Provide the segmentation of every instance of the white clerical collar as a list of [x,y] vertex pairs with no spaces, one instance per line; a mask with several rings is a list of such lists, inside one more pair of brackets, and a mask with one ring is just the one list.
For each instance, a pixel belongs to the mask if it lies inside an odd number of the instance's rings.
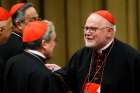
[[35,50],[29,49],[24,50],[29,53],[32,53],[42,57],[42,58],[46,59],[46,56],[40,52]]
[[14,32],[11,33],[15,35],[17,35],[15,36],[22,37],[20,35]]
[[111,45],[114,40],[113,38],[109,43],[102,48],[98,50],[100,51],[97,52],[102,53],[102,51],[106,49]]

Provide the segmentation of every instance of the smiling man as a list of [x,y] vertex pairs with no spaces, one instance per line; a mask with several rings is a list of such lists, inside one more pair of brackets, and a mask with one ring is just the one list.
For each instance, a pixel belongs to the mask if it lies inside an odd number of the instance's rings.
[[138,55],[138,53],[135,49],[128,45],[122,42],[115,38],[116,28],[116,23],[115,19],[109,11],[105,10],[99,10],[90,14],[87,19],[83,30],[84,33],[85,47],[79,50],[73,55],[68,63],[61,69],[57,71],[56,72],[60,74],[64,79],[67,84],[72,91],[74,93],[136,93],[136,89],[138,84],[135,82],[139,82],[139,79],[136,79],[137,75],[134,73],[139,72],[140,72],[139,67],[140,69],[140,63],[137,59]]

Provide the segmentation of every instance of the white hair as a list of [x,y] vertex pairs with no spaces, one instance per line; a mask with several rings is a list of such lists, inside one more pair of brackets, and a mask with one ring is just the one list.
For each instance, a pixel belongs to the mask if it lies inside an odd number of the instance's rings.
[[49,41],[50,39],[50,37],[51,33],[55,31],[55,27],[52,21],[44,20],[42,21],[45,22],[48,24],[48,28],[44,36],[42,37],[46,40]]

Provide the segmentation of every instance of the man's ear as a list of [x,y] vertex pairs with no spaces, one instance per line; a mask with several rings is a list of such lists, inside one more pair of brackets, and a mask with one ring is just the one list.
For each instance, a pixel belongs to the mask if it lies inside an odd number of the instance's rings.
[[16,22],[16,25],[17,29],[22,30],[22,23],[18,22]]
[[46,46],[47,44],[48,43],[44,40],[42,40],[41,44],[42,46]]
[[44,40],[42,40],[41,45],[44,49],[48,49],[49,48],[49,44]]
[[107,32],[108,30],[108,36],[109,38],[112,37],[114,32],[112,28],[108,28]]
[[109,33],[110,32],[113,32],[113,28],[108,28]]

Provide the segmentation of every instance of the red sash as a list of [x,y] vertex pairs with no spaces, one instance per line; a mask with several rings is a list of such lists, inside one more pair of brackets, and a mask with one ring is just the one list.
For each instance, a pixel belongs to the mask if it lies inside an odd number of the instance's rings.
[[86,83],[84,89],[84,93],[100,93],[100,84],[92,83]]

